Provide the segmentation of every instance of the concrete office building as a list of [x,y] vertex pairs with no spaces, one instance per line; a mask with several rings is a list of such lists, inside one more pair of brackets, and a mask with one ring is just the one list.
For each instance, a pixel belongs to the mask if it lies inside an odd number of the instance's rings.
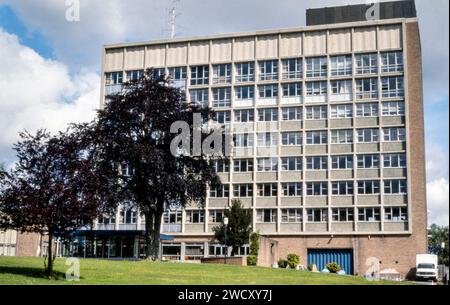
[[[172,236],[172,240],[163,240],[162,255],[165,259],[195,260],[205,256],[224,256],[224,248],[213,240],[212,228],[222,221],[223,212],[236,197],[253,212],[253,229],[267,238],[258,263],[268,266],[290,253],[299,253],[303,265],[315,263],[321,268],[330,260],[340,262],[348,273],[363,274],[379,269],[394,269],[405,277],[415,265],[415,254],[427,252],[427,214],[426,203],[421,53],[418,21],[412,0],[380,5],[379,20],[365,20],[367,13],[373,6],[368,5],[308,10],[306,27],[198,37],[109,45],[104,48],[101,106],[107,103],[108,95],[121,90],[121,83],[140,76],[144,69],[152,67],[160,74],[170,75],[174,85],[186,91],[187,102],[209,105],[217,111],[216,121],[208,124],[226,124],[234,133],[233,157],[230,164],[216,164],[223,186],[209,191],[205,208],[168,209],[163,219],[162,233]],[[120,208],[115,215],[99,220],[92,231],[85,232],[82,251],[85,256],[108,257],[139,257],[143,252],[144,221],[137,210]],[[242,247],[238,255],[246,255],[249,247]]]

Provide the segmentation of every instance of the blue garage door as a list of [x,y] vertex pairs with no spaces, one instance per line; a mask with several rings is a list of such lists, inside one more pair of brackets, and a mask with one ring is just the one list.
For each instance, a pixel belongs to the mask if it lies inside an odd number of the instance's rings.
[[326,264],[330,263],[335,262],[339,264],[343,270],[345,270],[346,274],[353,274],[353,251],[350,249],[308,249],[308,265],[312,264],[316,264],[319,271],[323,270],[325,268]]

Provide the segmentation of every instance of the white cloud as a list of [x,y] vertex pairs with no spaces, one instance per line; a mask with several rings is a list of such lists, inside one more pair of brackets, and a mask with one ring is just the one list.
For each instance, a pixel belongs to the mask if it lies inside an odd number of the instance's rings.
[[79,74],[71,77],[66,66],[60,62],[45,59],[31,49],[20,44],[17,36],[4,32],[0,27],[0,48],[2,55],[0,59],[0,114],[0,157],[10,163],[13,152],[11,148],[12,144],[18,140],[18,132],[24,130],[34,131],[40,128],[45,128],[52,132],[65,129],[68,122],[77,122],[88,121],[94,118],[100,95],[99,91],[100,79],[98,75],[94,73]]
[[446,178],[441,178],[427,183],[427,197],[429,216],[428,214],[429,224],[448,225],[449,223],[449,182]]

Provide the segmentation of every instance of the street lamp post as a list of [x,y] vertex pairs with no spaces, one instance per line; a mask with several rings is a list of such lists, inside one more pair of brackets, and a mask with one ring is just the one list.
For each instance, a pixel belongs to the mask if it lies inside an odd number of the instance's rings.
[[224,263],[227,264],[228,245],[227,244],[227,228],[229,219],[226,217],[223,219],[225,228],[224,234],[225,248],[225,254]]

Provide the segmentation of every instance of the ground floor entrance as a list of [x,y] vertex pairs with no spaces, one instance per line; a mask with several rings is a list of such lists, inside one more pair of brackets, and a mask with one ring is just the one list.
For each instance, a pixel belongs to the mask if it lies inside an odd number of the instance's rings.
[[339,264],[346,274],[353,274],[354,270],[353,261],[353,249],[307,249],[307,261],[308,265],[315,264],[319,271],[325,269],[328,263],[335,263]]

